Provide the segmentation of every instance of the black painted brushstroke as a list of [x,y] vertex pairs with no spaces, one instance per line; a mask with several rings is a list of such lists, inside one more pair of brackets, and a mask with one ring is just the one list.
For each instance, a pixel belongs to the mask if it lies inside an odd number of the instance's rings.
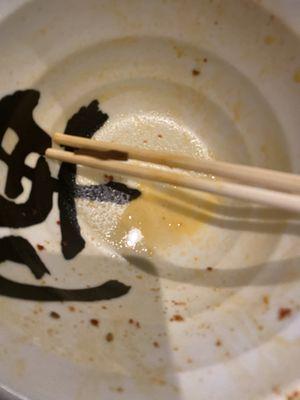
[[[61,241],[62,253],[66,259],[73,259],[85,246],[85,242],[81,235],[80,227],[78,223],[75,201],[76,173],[77,169],[76,165],[62,163],[58,177],[59,182],[58,187],[59,190],[58,203],[60,215],[62,240]],[[71,117],[66,126],[65,133],[77,136],[86,137],[90,138],[108,119],[108,115],[103,113],[98,108],[99,102],[95,100],[86,107],[81,107],[79,111]],[[70,146],[65,149],[71,150]]]
[[38,91],[34,90],[27,90],[23,91],[18,91],[11,95],[6,96],[0,100],[0,144],[8,128],[13,129],[18,136],[19,140],[9,158],[6,162],[9,168],[6,182],[5,193],[9,198],[15,198],[21,194],[23,190],[21,182],[23,175],[24,162],[26,158],[30,153],[34,152],[43,155],[47,147],[51,147],[51,139],[35,122],[33,118],[33,111],[38,103],[40,95]]
[[91,302],[103,300],[108,300],[120,297],[128,293],[130,287],[116,280],[110,280],[101,285],[95,287],[83,289],[65,289],[46,286],[37,286],[15,282],[0,276],[0,295],[12,298],[27,300],[52,302],[57,301],[70,301]]
[[[7,198],[0,196],[0,227],[23,228],[43,222],[49,214],[52,208],[54,190],[58,192],[58,203],[60,214],[62,238],[62,251],[65,258],[70,259],[76,256],[85,246],[84,240],[81,236],[76,212],[75,197],[86,198],[96,201],[104,201],[124,204],[140,196],[140,192],[135,189],[131,189],[119,182],[113,182],[97,185],[87,185],[81,186],[76,184],[76,166],[62,163],[57,180],[51,176],[49,167],[43,156],[46,149],[51,146],[51,138],[35,122],[33,118],[33,112],[39,100],[40,94],[34,90],[16,92],[0,100],[0,146],[7,128],[13,129],[18,136],[18,142],[11,154],[7,154],[4,149],[0,147],[0,158],[8,167],[5,191]],[[65,289],[46,286],[42,287],[15,282],[0,276],[0,295],[22,299],[42,301],[95,301],[112,299],[126,294],[131,288],[116,280],[112,280],[94,288],[82,289]],[[37,279],[41,279],[46,273],[50,273],[30,243],[24,238],[17,236],[9,236],[0,239],[0,263],[7,260],[26,265]],[[108,120],[108,115],[99,110],[99,102],[95,100],[86,107],[82,107],[69,121],[66,127],[66,133],[90,138]],[[28,200],[22,204],[18,204],[9,199],[14,199],[24,191],[20,180],[24,177],[30,179],[32,184]],[[41,154],[34,169],[24,164],[26,158],[31,153]]]
[[32,185],[29,197],[25,203],[17,204],[5,198],[0,196],[0,227],[20,228],[27,227],[40,223],[46,219],[52,209],[53,199],[53,188],[51,184],[49,184],[50,173],[48,165],[43,157],[40,157],[33,172],[32,181]]
[[25,239],[19,236],[8,236],[0,239],[0,263],[4,261],[9,260],[17,263],[26,265],[30,270],[34,276],[38,279],[42,278],[46,274],[50,274],[50,273],[37,254],[37,253],[30,243]]

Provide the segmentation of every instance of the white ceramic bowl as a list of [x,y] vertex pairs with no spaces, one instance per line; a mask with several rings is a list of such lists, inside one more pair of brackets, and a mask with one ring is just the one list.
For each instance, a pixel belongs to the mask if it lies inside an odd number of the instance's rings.
[[4,150],[0,152],[0,253],[1,267],[0,290],[0,372],[1,398],[56,399],[136,399],[193,400],[297,398],[300,372],[299,299],[300,291],[299,248],[299,219],[282,212],[205,195],[115,178],[113,185],[101,173],[82,168],[61,170],[57,164],[38,157],[51,143],[50,136],[56,130],[169,151],[179,151],[190,155],[300,172],[299,126],[300,76],[299,1],[287,0],[167,0],[5,1],[0,1],[0,136]]

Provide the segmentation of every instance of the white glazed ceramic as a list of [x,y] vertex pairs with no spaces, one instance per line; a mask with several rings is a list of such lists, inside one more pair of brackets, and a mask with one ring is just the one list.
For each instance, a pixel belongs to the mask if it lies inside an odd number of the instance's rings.
[[[56,194],[52,211],[45,222],[29,228],[19,229],[1,229],[1,236],[21,235],[34,245],[43,244],[47,249],[39,254],[51,273],[41,281],[34,278],[25,266],[9,262],[1,264],[1,275],[18,282],[69,288],[84,288],[115,278],[132,287],[127,295],[114,300],[89,303],[43,303],[0,297],[0,379],[4,400],[11,393],[30,400],[73,399],[200,400],[297,399],[295,392],[300,386],[300,318],[299,220],[274,210],[252,208],[249,204],[237,203],[189,193],[184,207],[176,210],[192,219],[191,228],[176,237],[176,242],[165,244],[154,214],[145,206],[145,217],[158,231],[151,240],[155,250],[149,254],[115,246],[104,238],[103,230],[110,233],[124,208],[77,200],[79,223],[87,245],[75,259],[67,261],[61,255]],[[179,151],[197,157],[207,157],[300,172],[299,113],[300,91],[300,48],[299,29],[300,5],[299,1],[194,0],[152,0],[20,1],[8,2],[1,0],[0,5],[0,96],[31,88],[41,91],[40,101],[34,112],[35,121],[48,133],[64,129],[67,121],[80,107],[96,99],[109,118],[95,137],[148,147]],[[78,184],[99,183],[103,178],[101,173],[79,168],[77,179]],[[1,162],[1,195],[7,168]],[[57,175],[58,166],[51,162],[52,177]],[[48,316],[54,310],[61,318],[56,320]],[[114,340],[108,343],[106,335],[113,332]],[[99,326],[91,325],[90,319],[99,319]],[[24,182],[24,197],[18,200],[24,201],[28,184]],[[280,319],[282,309],[291,310]],[[133,187],[139,187],[137,182],[126,182]],[[175,188],[170,196],[177,197]]]

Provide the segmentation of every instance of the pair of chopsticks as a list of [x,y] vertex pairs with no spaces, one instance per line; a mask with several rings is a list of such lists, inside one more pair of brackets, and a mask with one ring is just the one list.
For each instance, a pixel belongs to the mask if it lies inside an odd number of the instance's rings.
[[[67,151],[60,149],[50,148],[46,150],[46,156],[52,159],[74,164],[79,164],[111,173],[153,181],[211,193],[222,196],[274,207],[300,213],[300,176],[290,173],[211,160],[196,159],[176,153],[167,153],[159,151],[148,150],[136,147],[106,142],[102,142],[90,139],[58,133],[54,133],[53,139],[57,144],[72,147],[75,151]],[[137,160],[184,170],[211,174],[217,177],[225,178],[227,180],[214,180],[199,176],[185,174],[176,170],[163,170],[133,163],[129,160]]]

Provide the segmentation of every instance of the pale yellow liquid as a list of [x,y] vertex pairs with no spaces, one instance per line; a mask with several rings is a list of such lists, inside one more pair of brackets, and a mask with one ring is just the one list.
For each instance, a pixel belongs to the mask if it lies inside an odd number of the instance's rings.
[[143,193],[138,199],[134,200],[128,204],[120,216],[115,228],[109,236],[108,240],[111,244],[120,248],[131,248],[138,252],[144,252],[150,255],[156,249],[164,249],[177,244],[184,238],[194,235],[209,218],[217,202],[213,195],[195,193],[188,191],[171,187],[165,187],[161,188],[145,184],[140,184],[139,189]]

